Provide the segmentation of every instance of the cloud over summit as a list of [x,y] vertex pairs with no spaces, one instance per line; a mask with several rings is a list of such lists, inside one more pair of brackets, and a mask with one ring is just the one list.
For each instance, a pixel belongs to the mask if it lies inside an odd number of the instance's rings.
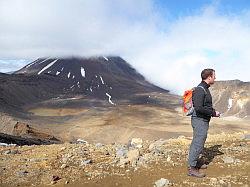
[[[88,1],[52,0],[1,0],[0,5],[0,59],[34,59],[42,56],[70,56],[75,55],[79,56],[106,55],[119,55],[133,65],[137,70],[154,83],[180,94],[184,89],[195,86],[200,80],[200,70],[209,67],[216,69],[217,79],[240,79],[244,81],[249,81],[248,74],[250,57],[249,53],[250,45],[250,14],[248,9],[236,14],[230,13],[221,13],[218,9],[216,4],[205,6],[187,16],[181,16],[171,21],[163,14],[152,0],[125,1],[111,0],[106,1],[96,0]],[[4,70],[0,61],[0,71]]]

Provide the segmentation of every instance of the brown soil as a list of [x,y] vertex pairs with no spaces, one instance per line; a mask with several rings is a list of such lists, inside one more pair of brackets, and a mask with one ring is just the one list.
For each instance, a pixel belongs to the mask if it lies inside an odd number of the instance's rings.
[[[120,167],[115,164],[115,145],[105,145],[99,149],[95,145],[87,144],[69,144],[38,146],[6,147],[0,147],[0,165],[1,170],[0,174],[1,180],[0,186],[51,186],[52,184],[59,187],[66,186],[72,187],[85,186],[101,186],[105,187],[116,186],[153,186],[154,182],[162,178],[166,178],[171,182],[173,186],[242,186],[247,187],[250,182],[250,139],[244,139],[243,133],[235,133],[233,134],[224,134],[210,135],[207,141],[204,159],[209,163],[208,169],[204,171],[207,175],[205,178],[200,179],[187,176],[186,171],[186,163],[189,145],[190,145],[190,138],[180,137],[177,139],[170,139],[162,147],[163,153],[154,155],[147,163],[140,165],[134,166],[130,164]],[[143,147],[139,149],[141,155],[145,155],[149,153],[148,146],[153,142],[147,141],[143,141]],[[234,162],[227,164],[222,160],[226,157],[234,158]],[[86,159],[92,159],[91,163],[83,166],[79,162]],[[17,150],[19,153],[11,154],[5,154],[9,150]],[[52,176],[57,176],[61,178],[53,183]],[[62,168],[64,158],[67,158],[67,166]]]
[[40,116],[62,116],[77,115],[82,114],[88,110],[86,109],[77,109],[63,108],[59,109],[47,108],[36,108],[34,109],[30,109],[28,112],[34,113],[35,115]]
[[[153,140],[161,138],[166,139],[171,138],[175,138],[181,135],[192,136],[192,129],[190,125],[190,117],[183,116],[180,108],[172,109],[147,105],[123,105],[119,106],[106,108],[90,108],[87,110],[83,108],[76,109],[64,108],[55,108],[51,109],[45,108],[39,108],[33,109],[34,115],[30,120],[25,120],[23,121],[37,129],[45,130],[50,134],[55,135],[60,139],[66,141],[71,141],[80,138],[88,141],[89,142],[114,143],[112,142],[126,143],[131,138],[136,137],[149,140]],[[212,119],[210,125],[210,134],[215,134],[224,132],[227,133],[250,131],[249,120],[243,120],[239,118],[231,118],[226,117],[220,118]]]

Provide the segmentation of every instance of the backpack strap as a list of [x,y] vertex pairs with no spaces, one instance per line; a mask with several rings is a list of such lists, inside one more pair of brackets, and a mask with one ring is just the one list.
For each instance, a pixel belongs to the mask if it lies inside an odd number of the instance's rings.
[[202,88],[204,90],[205,94],[203,105],[205,104],[206,96],[207,92],[203,86],[196,86]]
[[204,91],[206,95],[207,93],[207,92],[203,86],[196,86],[202,88]]

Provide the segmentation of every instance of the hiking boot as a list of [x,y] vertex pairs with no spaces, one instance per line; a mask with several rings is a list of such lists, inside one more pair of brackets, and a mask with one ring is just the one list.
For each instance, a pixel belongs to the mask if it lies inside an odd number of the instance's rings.
[[207,169],[208,167],[208,165],[204,164],[202,165],[201,165],[199,169]]
[[202,164],[198,164],[194,167],[197,169],[207,169],[209,167],[207,166],[209,165],[205,164],[200,165]]
[[189,167],[188,170],[188,176],[191,176],[201,178],[205,177],[205,174],[204,173],[200,173],[198,169],[194,167]]

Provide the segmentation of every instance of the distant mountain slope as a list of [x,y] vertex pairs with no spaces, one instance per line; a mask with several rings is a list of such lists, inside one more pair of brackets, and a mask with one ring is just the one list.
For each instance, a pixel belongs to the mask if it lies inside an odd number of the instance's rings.
[[213,101],[216,108],[218,110],[222,112],[224,116],[234,116],[242,118],[249,118],[250,116],[250,82],[243,82],[239,80],[231,80],[229,81],[217,81],[211,88],[211,93],[213,96]]
[[7,107],[11,106],[16,107],[38,102],[49,99],[59,97],[73,97],[76,95],[81,95],[85,97],[100,99],[105,101],[110,104],[114,105],[119,99],[130,99],[134,101],[133,94],[152,92],[169,92],[150,83],[124,60],[119,57],[102,57],[80,58],[39,58],[10,75],[4,74],[0,74],[0,103]]

